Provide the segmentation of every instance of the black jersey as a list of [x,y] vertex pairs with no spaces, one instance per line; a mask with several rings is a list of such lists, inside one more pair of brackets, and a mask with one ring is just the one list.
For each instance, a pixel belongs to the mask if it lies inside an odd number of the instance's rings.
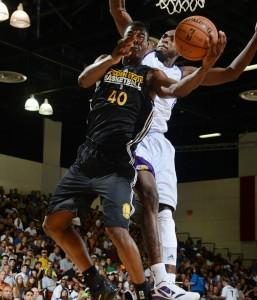
[[136,144],[139,143],[149,130],[152,118],[153,103],[149,95],[149,91],[145,84],[147,72],[152,68],[143,65],[135,66],[124,66],[120,64],[111,67],[105,74],[97,88],[93,96],[91,104],[91,110],[88,117],[87,136],[104,150],[115,155],[120,154],[125,151],[130,154]]

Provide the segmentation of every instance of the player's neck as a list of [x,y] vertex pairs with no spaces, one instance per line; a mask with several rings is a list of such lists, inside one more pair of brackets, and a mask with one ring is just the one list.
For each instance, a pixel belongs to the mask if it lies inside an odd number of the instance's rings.
[[125,65],[137,66],[141,64],[142,58],[136,57],[124,57],[122,60],[122,64]]
[[160,52],[158,51],[156,51],[156,55],[159,61],[161,61],[166,67],[170,67],[174,65],[176,60],[177,60],[178,56],[168,57],[170,56],[164,55]]

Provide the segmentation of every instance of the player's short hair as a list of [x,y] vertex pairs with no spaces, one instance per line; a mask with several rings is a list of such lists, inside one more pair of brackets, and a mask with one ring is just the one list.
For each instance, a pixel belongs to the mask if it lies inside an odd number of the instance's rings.
[[131,26],[136,27],[137,27],[144,30],[145,31],[147,36],[147,41],[149,38],[149,31],[148,24],[147,26],[144,22],[138,21],[131,21],[133,22],[129,23],[126,29]]

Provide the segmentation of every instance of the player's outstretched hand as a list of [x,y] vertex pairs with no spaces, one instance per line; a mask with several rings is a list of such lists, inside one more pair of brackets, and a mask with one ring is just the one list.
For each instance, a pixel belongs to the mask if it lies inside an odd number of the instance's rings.
[[130,36],[126,38],[124,38],[121,40],[113,51],[112,53],[112,57],[116,64],[117,63],[121,60],[122,57],[130,55],[131,51],[131,49],[134,45],[135,38],[133,37],[135,36]]
[[209,35],[209,45],[206,56],[203,58],[202,63],[203,67],[208,68],[209,68],[213,67],[216,62],[219,58],[223,52],[227,42],[226,36],[224,32],[220,31],[219,30],[218,36],[218,40],[214,42],[214,38],[212,34]]

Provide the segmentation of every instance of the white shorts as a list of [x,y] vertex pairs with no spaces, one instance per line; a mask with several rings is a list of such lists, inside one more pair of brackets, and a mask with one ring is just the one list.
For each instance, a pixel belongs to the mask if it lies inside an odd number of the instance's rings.
[[[142,158],[152,165],[155,173],[155,177],[159,196],[159,203],[166,204],[171,206],[176,210],[177,200],[177,180],[175,168],[175,150],[174,148],[167,138],[165,138],[164,134],[156,132],[149,132],[146,136],[138,145],[136,149],[136,155]],[[139,171],[144,169],[136,166]]]

